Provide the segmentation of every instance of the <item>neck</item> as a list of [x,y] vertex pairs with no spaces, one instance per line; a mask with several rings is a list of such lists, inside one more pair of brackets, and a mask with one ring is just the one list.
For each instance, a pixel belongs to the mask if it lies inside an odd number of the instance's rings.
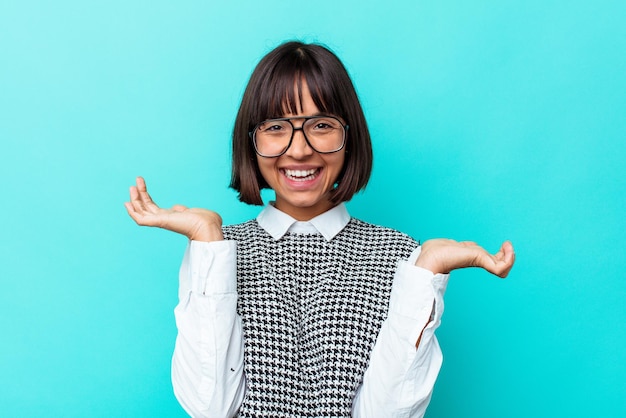
[[329,201],[318,202],[314,206],[300,207],[288,204],[277,199],[274,205],[277,209],[287,214],[298,221],[308,221],[321,214],[337,206]]

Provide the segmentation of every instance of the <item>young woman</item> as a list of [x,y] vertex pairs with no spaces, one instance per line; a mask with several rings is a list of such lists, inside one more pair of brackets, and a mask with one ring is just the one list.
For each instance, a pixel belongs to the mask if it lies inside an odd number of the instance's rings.
[[350,218],[344,203],[367,184],[372,164],[370,136],[357,95],[344,66],[332,52],[320,45],[286,42],[262,58],[252,75],[242,100],[233,134],[232,185],[244,203],[261,205],[260,189],[274,189],[276,200],[265,207],[256,219],[238,225],[222,226],[221,216],[212,211],[178,205],[166,210],[154,204],[141,177],[130,190],[129,215],[140,225],[160,227],[187,236],[190,241],[180,272],[179,303],[175,310],[178,332],[172,367],[174,391],[184,409],[192,416],[228,417],[233,416],[291,417],[296,416],[402,416],[421,417],[425,412],[443,358],[434,333],[440,322],[449,271],[474,265],[504,278],[515,263],[512,245],[506,241],[493,256],[474,243],[439,239],[426,241],[422,245],[403,233]]

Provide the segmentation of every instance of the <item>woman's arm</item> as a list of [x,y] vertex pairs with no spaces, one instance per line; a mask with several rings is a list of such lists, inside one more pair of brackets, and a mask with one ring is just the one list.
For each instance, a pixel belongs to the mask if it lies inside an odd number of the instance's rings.
[[415,264],[434,273],[448,273],[454,270],[469,267],[479,267],[499,277],[505,278],[512,268],[515,260],[515,254],[511,242],[505,241],[496,254],[491,254],[474,242],[459,242],[447,239],[434,239],[423,242],[421,253]]
[[[388,417],[422,417],[429,403],[433,388],[442,363],[442,354],[434,333],[439,325],[443,309],[443,298],[449,275],[435,274],[413,264],[422,249],[418,248],[408,261],[400,262],[395,274],[390,300],[388,315],[382,326],[371,354],[369,365],[362,384],[353,403],[353,416],[358,417],[383,416]],[[420,346],[416,348],[416,340],[420,340]]]
[[178,333],[172,363],[172,381],[175,394],[181,405],[192,417],[228,417],[233,416],[242,403],[245,392],[245,378],[243,368],[243,342],[241,320],[236,311],[237,298],[236,285],[236,247],[234,241],[220,241],[210,243],[191,241],[185,255],[180,271],[179,303],[175,309],[175,314]]
[[180,271],[179,303],[175,310],[178,333],[172,363],[172,379],[175,395],[185,410],[192,416],[231,416],[239,409],[245,393],[245,377],[243,371],[243,339],[240,319],[236,312],[236,246],[234,241],[224,241],[221,226],[221,218],[216,212],[177,205],[169,209],[164,209],[155,204],[148,193],[144,179],[138,176],[136,184],[130,188],[130,202],[124,203],[129,214],[138,225],[157,227],[185,235],[190,241]]
[[433,388],[442,363],[442,354],[434,333],[439,325],[443,309],[443,297],[448,281],[448,273],[456,269],[468,267],[480,267],[500,277],[506,277],[514,264],[515,256],[511,242],[505,242],[493,256],[475,243],[438,239],[426,242],[411,255],[410,262],[401,262],[394,278],[388,316],[382,327],[371,355],[368,369],[353,404],[353,416],[383,416],[422,417],[429,403]]

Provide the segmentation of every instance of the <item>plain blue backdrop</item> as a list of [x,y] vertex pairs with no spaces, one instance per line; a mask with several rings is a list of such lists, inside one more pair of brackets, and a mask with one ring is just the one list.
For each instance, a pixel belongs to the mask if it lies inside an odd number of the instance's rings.
[[480,271],[462,270],[451,276],[440,339],[444,352],[444,364],[427,417],[626,417],[626,333],[624,233],[626,229],[626,3],[621,0],[575,1],[328,1],[305,2],[257,1],[16,1],[0,2],[0,385],[0,415],[10,417],[184,416],[172,393],[168,369],[176,333],[173,314],[177,296],[177,274],[186,239],[162,231],[136,227],[122,207],[135,176],[144,175],[157,202],[166,207],[176,203],[212,208],[229,224],[253,218],[260,209],[240,204],[229,187],[230,134],[240,98],[253,67],[264,54],[286,39],[324,42],[342,58],[354,80],[370,124],[375,148],[375,167],[369,187],[348,204],[353,216],[402,230],[422,240],[438,236],[476,241],[494,252],[505,238],[515,243],[517,263],[508,279],[500,280]]

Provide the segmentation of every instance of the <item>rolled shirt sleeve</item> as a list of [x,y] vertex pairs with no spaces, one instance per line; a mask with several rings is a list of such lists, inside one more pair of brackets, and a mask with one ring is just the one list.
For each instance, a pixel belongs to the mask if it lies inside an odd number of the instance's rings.
[[[353,417],[423,417],[430,400],[432,391],[442,363],[442,353],[434,333],[440,323],[444,308],[443,299],[449,276],[448,274],[435,274],[414,264],[420,252],[419,246],[408,259],[399,262],[394,279],[390,299],[388,316],[383,324],[370,357],[370,362],[363,381],[353,403]],[[416,349],[418,338],[420,342]]]
[[172,362],[172,381],[175,395],[183,408],[192,416],[219,416],[228,417],[235,414],[242,402],[245,391],[245,377],[243,371],[243,340],[241,320],[236,311],[237,302],[236,279],[236,243],[232,241],[201,242],[190,241],[184,256],[179,275],[179,302],[175,310],[175,315],[178,332]]

